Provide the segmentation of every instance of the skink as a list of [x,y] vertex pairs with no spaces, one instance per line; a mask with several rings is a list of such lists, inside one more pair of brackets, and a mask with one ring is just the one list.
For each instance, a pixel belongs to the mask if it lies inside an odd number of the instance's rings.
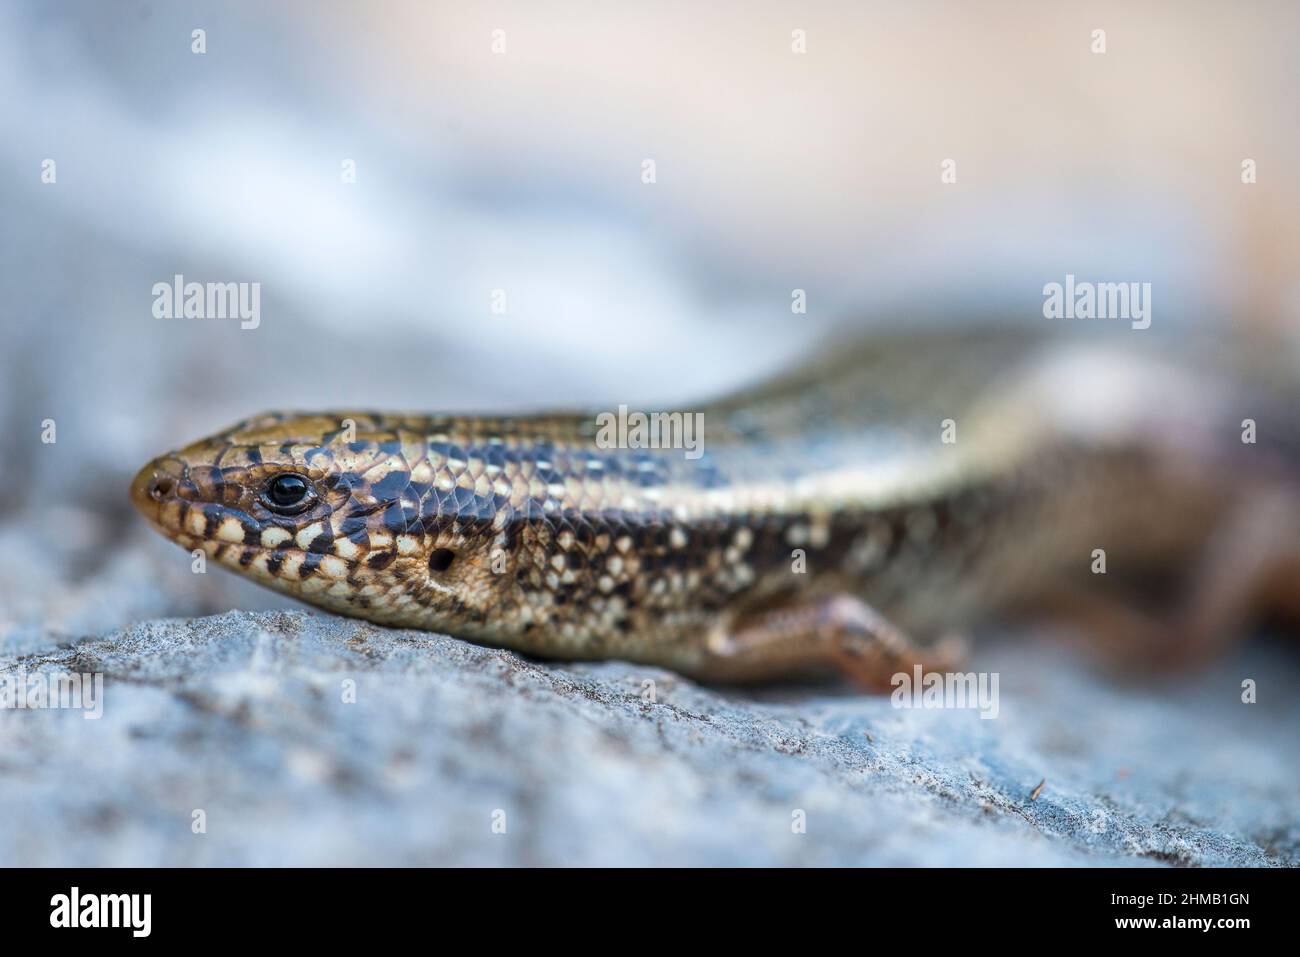
[[[1060,336],[987,330],[879,334],[863,349],[841,349],[761,387],[685,410],[703,415],[700,449],[609,447],[597,412],[506,417],[345,412],[263,414],[151,461],[135,477],[130,494],[137,508],[168,538],[258,582],[329,610],[389,625],[431,629],[550,658],[617,658],[662,665],[710,681],[765,679],[832,667],[876,688],[913,663],[946,668],[957,644],[939,639],[994,615],[1043,606],[1078,613],[1131,652],[1200,655],[1236,631],[1265,598],[1288,606],[1300,592],[1296,405],[1223,366],[1172,359],[1167,348],[1141,335]],[[1117,586],[1173,595],[1174,615],[1140,615]]]

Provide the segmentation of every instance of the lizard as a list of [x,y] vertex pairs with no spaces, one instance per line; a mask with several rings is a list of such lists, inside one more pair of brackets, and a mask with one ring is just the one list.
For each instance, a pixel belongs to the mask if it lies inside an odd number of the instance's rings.
[[[1272,386],[1207,351],[1187,361],[1159,337],[1052,335],[1015,328],[899,330],[874,334],[863,347],[832,349],[769,381],[691,407],[703,420],[699,451],[602,441],[596,412],[495,415],[330,411],[260,414],[148,462],[129,490],[134,505],[161,534],[237,573],[321,608],[391,626],[434,630],[544,658],[625,660],[660,665],[709,682],[763,681],[830,669],[882,691],[899,670],[955,668],[972,627],[995,617],[1047,610],[1080,619],[1126,661],[1198,660],[1240,633],[1261,608],[1300,613],[1300,431],[1284,374]],[[1169,609],[1149,614],[1133,596],[1169,593]]]

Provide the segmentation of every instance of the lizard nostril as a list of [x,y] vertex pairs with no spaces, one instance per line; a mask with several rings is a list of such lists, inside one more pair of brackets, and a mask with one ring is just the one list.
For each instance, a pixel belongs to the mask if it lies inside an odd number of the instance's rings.
[[175,486],[174,480],[168,476],[155,476],[150,482],[148,491],[151,498],[158,501],[171,493]]

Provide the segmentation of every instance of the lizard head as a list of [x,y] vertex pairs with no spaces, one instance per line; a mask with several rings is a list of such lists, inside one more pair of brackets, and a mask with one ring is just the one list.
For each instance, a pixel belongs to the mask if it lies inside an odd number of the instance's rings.
[[392,624],[474,634],[510,591],[513,557],[508,548],[512,512],[501,488],[494,489],[483,464],[460,451],[454,434],[442,446],[430,445],[427,429],[407,428],[412,421],[402,416],[342,413],[310,415],[270,414],[246,420],[222,432],[154,459],[141,469],[130,486],[133,505],[167,538],[259,583],[330,610]]

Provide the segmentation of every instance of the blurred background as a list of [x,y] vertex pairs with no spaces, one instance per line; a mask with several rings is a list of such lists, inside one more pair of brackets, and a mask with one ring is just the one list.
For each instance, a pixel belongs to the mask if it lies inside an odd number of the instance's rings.
[[[1041,322],[1042,284],[1064,277],[1152,282],[1157,322],[1298,326],[1300,79],[1294,44],[1300,13],[1294,3],[998,4],[664,3],[649,9],[594,3],[380,3],[7,2],[0,9],[0,312],[3,324],[0,536],[2,632],[12,640],[34,622],[85,628],[86,587],[62,595],[59,581],[86,577],[110,541],[146,533],[122,508],[126,478],[146,458],[263,409],[355,406],[448,409],[684,401],[720,392],[785,364],[837,326],[985,316]],[[261,326],[154,319],[152,286],[179,273],[188,280],[261,283]],[[88,607],[98,626],[170,608],[164,589],[137,590],[128,609],[112,580]],[[203,584],[206,606],[276,603],[274,596],[211,575]],[[57,444],[39,444],[42,420],[56,420]],[[807,313],[791,313],[792,289],[806,290]],[[1257,183],[1241,183],[1242,160],[1255,160]],[[941,183],[941,162],[952,159],[957,181]],[[42,182],[44,161],[55,160],[56,182]],[[493,290],[505,292],[505,313],[493,311]]]
[[[393,407],[442,410],[669,402],[713,395],[779,367],[844,325],[990,317],[1041,322],[1042,284],[1080,278],[1151,282],[1157,321],[1295,327],[1300,316],[1300,11],[1294,4],[657,3],[652,9],[593,3],[309,3],[8,2],[0,6],[0,635],[12,642],[33,628],[101,629],[143,615],[280,601],[243,583],[212,575],[196,583],[123,507],[126,479],[148,457],[266,408]],[[261,283],[261,325],[154,319],[153,283],[186,280]],[[108,544],[148,539],[139,556],[104,566]],[[170,587],[121,588],[143,562]],[[41,421],[57,422],[57,443],[40,444]],[[807,313],[791,312],[792,289],[807,293]],[[1243,159],[1254,160],[1258,181],[1240,181]],[[942,162],[955,161],[956,182],[941,183]]]
[[[1065,278],[1152,283],[1155,327],[1214,325],[1292,340],[1300,322],[1300,123],[1300,7],[1293,3],[844,3],[324,2],[7,2],[0,6],[0,647],[13,656],[148,618],[293,604],[225,573],[190,575],[188,557],[147,529],[125,502],[129,476],[150,457],[264,409],[364,407],[452,411],[681,402],[712,396],[779,368],[832,335],[930,319],[1042,322],[1043,284]],[[260,325],[153,318],[153,286],[179,273],[189,281],[261,283]],[[794,289],[806,291],[807,313],[791,312]],[[1253,160],[1258,182],[1242,184],[1242,161]],[[44,420],[56,422],[57,442],[40,442]]]
[[[84,574],[110,539],[145,532],[121,507],[128,474],[150,456],[266,408],[369,406],[438,410],[685,401],[719,392],[783,365],[839,325],[972,316],[1041,321],[1042,285],[1064,277],[1152,282],[1157,323],[1298,324],[1300,73],[1293,48],[1300,11],[1294,4],[913,4],[665,3],[646,9],[582,3],[12,3],[0,7],[0,314],[4,325],[0,529],[20,567],[0,577],[6,632],[69,612],[53,561]],[[261,283],[261,326],[153,318],[153,283],[186,280]],[[227,602],[236,583],[209,576],[211,608]],[[57,444],[39,444],[42,420],[56,420]],[[240,588],[239,600],[264,607],[274,596]],[[791,313],[792,289],[806,290],[807,313]],[[1242,185],[1242,159],[1255,160],[1258,182]],[[955,160],[956,183],[940,182],[944,160]],[[44,160],[55,160],[56,183],[41,182]],[[206,53],[193,53],[193,30],[204,30]],[[1105,30],[1105,54],[1092,53],[1096,29]],[[654,160],[655,182],[643,183],[643,160]],[[505,313],[493,311],[493,290],[505,292]]]

